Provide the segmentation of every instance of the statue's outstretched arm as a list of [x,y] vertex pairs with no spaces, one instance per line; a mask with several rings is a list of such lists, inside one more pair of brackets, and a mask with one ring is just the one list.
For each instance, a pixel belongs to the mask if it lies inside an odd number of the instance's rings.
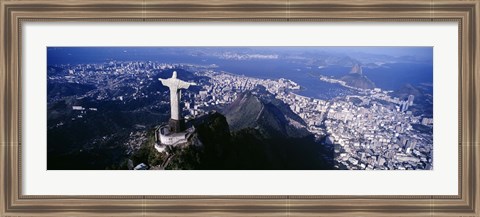
[[162,85],[169,87],[175,84],[171,79],[164,79],[160,78],[157,80],[161,81]]
[[166,79],[159,78],[158,80],[163,84],[161,85],[165,85],[166,83],[165,84]]
[[179,80],[178,84],[178,88],[183,89],[188,89],[190,85],[197,85],[194,83],[192,83]]

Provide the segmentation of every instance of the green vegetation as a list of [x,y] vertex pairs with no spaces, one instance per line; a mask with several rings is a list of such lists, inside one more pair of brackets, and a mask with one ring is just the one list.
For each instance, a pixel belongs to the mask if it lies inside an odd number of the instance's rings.
[[201,160],[201,155],[203,152],[195,147],[191,146],[188,146],[184,148],[177,148],[173,150],[172,151],[172,157],[165,169],[170,170],[189,170],[198,169],[200,168]]
[[154,130],[151,130],[147,133],[148,139],[141,147],[131,158],[135,165],[142,163],[148,164],[151,168],[158,169],[177,170],[215,170],[250,169],[327,169],[332,166],[322,158],[320,154],[329,155],[333,155],[329,151],[324,149],[320,144],[316,143],[313,136],[295,137],[289,137],[280,131],[275,131],[271,130],[271,136],[267,137],[263,134],[261,129],[257,129],[249,127],[231,133],[225,117],[219,113],[213,113],[197,119],[192,124],[196,127],[196,132],[192,135],[185,147],[169,147],[168,154],[158,153],[154,147]]
[[167,158],[166,154],[160,153],[154,148],[155,139],[154,134],[155,130],[154,129],[150,129],[147,133],[147,135],[148,139],[142,144],[139,150],[134,153],[131,157],[131,159],[133,162],[134,166],[140,164],[140,163],[144,163],[150,166],[150,167],[155,166],[161,165],[166,159]]

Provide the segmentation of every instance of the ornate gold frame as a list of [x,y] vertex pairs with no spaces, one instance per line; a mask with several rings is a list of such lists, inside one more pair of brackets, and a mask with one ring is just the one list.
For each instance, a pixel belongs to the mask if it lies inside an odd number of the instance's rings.
[[[200,2],[193,0],[145,0],[141,1],[125,0],[87,0],[65,1],[41,0],[0,0],[0,102],[2,102],[0,112],[0,216],[200,216],[228,215],[235,216],[357,216],[480,216],[479,205],[480,198],[479,179],[480,106],[479,51],[479,23],[480,4],[479,0],[399,0],[388,1],[368,0],[350,0],[341,2],[333,0],[309,0],[289,1],[263,0],[259,1],[249,0],[208,0]],[[296,22],[300,21],[317,22],[371,21],[376,22],[426,22],[453,21],[459,23],[459,130],[459,194],[453,196],[288,196],[78,196],[30,196],[21,194],[21,104],[21,26],[24,21],[85,21],[89,22],[102,21],[140,22],[161,21],[227,21],[241,22],[252,21]]]

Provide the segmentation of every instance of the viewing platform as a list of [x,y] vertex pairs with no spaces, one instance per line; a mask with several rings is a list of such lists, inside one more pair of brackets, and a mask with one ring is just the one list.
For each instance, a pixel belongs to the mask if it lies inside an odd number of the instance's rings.
[[195,128],[193,126],[189,128],[185,131],[176,133],[171,131],[169,125],[160,125],[155,131],[155,149],[160,152],[165,152],[168,146],[173,147],[184,145],[193,134],[195,132]]

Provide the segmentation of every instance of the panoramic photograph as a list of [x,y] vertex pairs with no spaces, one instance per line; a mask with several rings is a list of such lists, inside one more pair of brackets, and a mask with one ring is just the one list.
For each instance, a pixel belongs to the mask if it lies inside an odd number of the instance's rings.
[[294,46],[180,47],[47,47],[47,170],[433,170],[433,47],[379,46],[330,47],[316,46]]

